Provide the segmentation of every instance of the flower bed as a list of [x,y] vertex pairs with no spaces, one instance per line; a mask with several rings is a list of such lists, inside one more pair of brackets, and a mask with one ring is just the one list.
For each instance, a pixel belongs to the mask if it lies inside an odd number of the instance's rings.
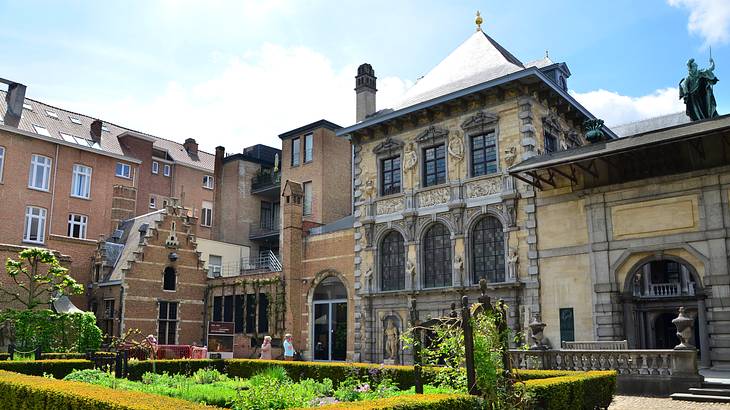
[[[153,371],[158,374],[167,373],[171,375],[191,375],[201,369],[215,369],[231,378],[247,379],[272,367],[282,367],[293,383],[308,379],[321,382],[325,379],[330,379],[335,390],[350,377],[372,385],[377,385],[377,380],[387,376],[399,391],[411,389],[414,383],[413,366],[386,366],[363,364],[292,362],[233,359],[231,360],[169,360],[129,362],[129,381],[144,381],[144,374]],[[587,372],[529,370],[517,370],[516,374],[519,380],[524,381],[525,386],[531,393],[536,408],[545,409],[578,408],[606,408],[611,401],[616,386],[616,373],[611,371]],[[41,361],[0,361],[0,370],[9,370],[21,373],[37,375],[50,374],[57,378],[62,378],[76,369],[89,369],[93,366],[91,362],[84,360],[45,360]],[[433,382],[441,370],[434,368],[423,368],[423,378],[425,384]],[[424,402],[424,408],[438,408]],[[387,407],[389,402],[378,402]],[[365,403],[374,403],[378,400],[369,400]],[[432,389],[426,392],[434,393],[439,392]],[[410,401],[417,400],[409,397]]]

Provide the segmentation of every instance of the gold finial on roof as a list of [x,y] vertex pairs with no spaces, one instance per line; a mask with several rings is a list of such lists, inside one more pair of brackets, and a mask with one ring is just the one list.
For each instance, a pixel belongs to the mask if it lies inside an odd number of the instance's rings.
[[483,21],[479,11],[477,11],[476,14],[475,22],[477,26],[476,31],[481,31],[481,25]]

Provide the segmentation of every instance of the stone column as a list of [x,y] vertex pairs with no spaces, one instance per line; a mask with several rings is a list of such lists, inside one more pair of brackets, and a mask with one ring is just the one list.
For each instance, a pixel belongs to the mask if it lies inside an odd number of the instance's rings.
[[701,355],[701,366],[706,367],[711,367],[710,347],[709,336],[709,330],[707,324],[706,304],[704,298],[698,300],[697,305],[698,312],[699,332],[700,341],[699,339]]

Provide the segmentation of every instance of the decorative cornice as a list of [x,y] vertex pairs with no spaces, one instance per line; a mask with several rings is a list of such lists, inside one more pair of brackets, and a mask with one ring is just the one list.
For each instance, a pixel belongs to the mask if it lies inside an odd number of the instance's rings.
[[489,112],[483,111],[479,111],[474,115],[469,118],[461,124],[461,128],[465,131],[469,132],[480,131],[485,131],[486,128],[493,127],[494,124],[498,122],[499,118],[497,114]]
[[390,155],[394,154],[399,153],[403,146],[403,144],[401,141],[395,140],[388,136],[386,139],[373,148],[373,153],[377,155],[385,154]]
[[449,130],[438,126],[432,125],[427,128],[417,135],[416,140],[417,143],[427,143],[434,142],[439,139],[446,138],[449,134]]

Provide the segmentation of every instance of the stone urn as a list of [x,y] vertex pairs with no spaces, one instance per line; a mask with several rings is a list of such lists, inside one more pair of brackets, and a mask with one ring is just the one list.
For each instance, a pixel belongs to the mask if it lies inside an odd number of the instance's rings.
[[691,339],[693,335],[694,319],[685,315],[685,308],[680,306],[677,318],[673,319],[672,322],[675,326],[677,330],[677,336],[681,343],[673,348],[676,350],[696,350],[695,346],[691,344]]
[[543,331],[546,326],[546,324],[541,321],[539,314],[536,314],[533,319],[533,320],[528,326],[531,332],[531,336],[533,343],[529,350],[545,350],[548,348],[543,343],[544,336]]

